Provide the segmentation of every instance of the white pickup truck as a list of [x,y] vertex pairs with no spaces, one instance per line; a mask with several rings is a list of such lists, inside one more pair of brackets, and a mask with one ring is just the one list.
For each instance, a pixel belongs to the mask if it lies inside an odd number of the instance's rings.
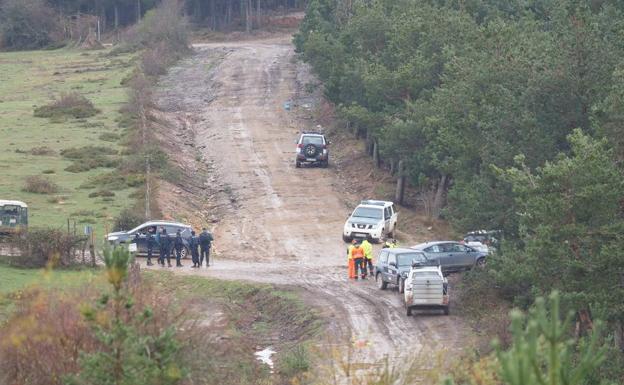
[[416,262],[412,267],[405,282],[404,297],[407,317],[412,315],[412,310],[417,308],[428,309],[442,309],[445,315],[449,314],[450,309],[448,284],[447,280],[443,275],[440,266],[425,266]]

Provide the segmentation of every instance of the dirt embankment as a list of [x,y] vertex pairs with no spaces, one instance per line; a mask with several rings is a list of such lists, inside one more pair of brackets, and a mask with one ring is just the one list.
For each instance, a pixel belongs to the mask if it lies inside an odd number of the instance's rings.
[[[400,297],[394,290],[380,291],[373,281],[347,282],[345,246],[341,239],[342,225],[355,201],[376,191],[356,188],[344,178],[353,177],[347,169],[349,151],[334,149],[340,142],[332,143],[332,151],[336,151],[335,163],[328,169],[294,167],[294,141],[301,130],[315,127],[312,111],[315,101],[313,89],[314,80],[307,67],[297,60],[288,36],[271,39],[196,45],[196,55],[179,64],[162,80],[157,97],[161,112],[160,117],[168,128],[162,131],[170,153],[185,171],[180,187],[164,185],[161,192],[161,207],[169,214],[184,212],[191,224],[209,223],[216,236],[214,267],[198,270],[186,267],[176,272],[229,279],[292,285],[300,288],[309,304],[320,307],[328,321],[330,338],[319,343],[321,348],[348,347],[356,340],[357,348],[349,359],[366,367],[386,357],[393,360],[426,349],[458,352],[470,344],[470,330],[458,317],[423,314],[407,318]],[[420,240],[423,236],[418,235],[408,240]],[[416,215],[404,215],[415,221]],[[348,141],[351,149],[358,145]]]

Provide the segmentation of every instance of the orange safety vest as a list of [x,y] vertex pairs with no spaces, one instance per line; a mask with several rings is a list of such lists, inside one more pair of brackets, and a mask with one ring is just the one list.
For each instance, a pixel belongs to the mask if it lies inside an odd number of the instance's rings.
[[364,250],[360,245],[359,247],[355,247],[351,250],[351,254],[353,259],[364,258],[365,254]]

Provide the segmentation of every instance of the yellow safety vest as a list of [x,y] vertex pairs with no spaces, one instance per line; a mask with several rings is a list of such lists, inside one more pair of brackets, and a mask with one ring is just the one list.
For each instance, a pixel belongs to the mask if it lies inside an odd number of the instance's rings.
[[368,259],[372,259],[372,254],[373,248],[371,243],[366,240],[365,240],[361,243],[361,247],[364,249],[365,257]]

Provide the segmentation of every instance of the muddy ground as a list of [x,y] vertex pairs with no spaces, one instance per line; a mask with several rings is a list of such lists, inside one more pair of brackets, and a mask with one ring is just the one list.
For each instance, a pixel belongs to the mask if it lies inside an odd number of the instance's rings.
[[161,80],[157,94],[158,117],[163,123],[162,138],[172,156],[185,172],[179,185],[161,185],[160,203],[164,212],[180,219],[180,212],[187,212],[186,219],[197,226],[207,223],[217,239],[211,268],[191,269],[188,264],[175,272],[226,279],[252,281],[297,286],[309,303],[321,309],[328,322],[328,339],[319,342],[320,348],[347,347],[359,340],[350,360],[364,367],[388,357],[391,362],[424,349],[445,350],[452,357],[471,347],[471,331],[459,317],[428,312],[407,318],[400,297],[394,290],[379,291],[373,280],[351,282],[347,280],[345,245],[341,238],[342,227],[359,191],[345,191],[349,184],[341,167],[347,163],[343,154],[328,168],[294,168],[294,142],[300,130],[315,128],[314,107],[318,99],[318,88],[307,67],[297,59],[289,36],[265,39],[195,45],[195,55],[181,62]]

